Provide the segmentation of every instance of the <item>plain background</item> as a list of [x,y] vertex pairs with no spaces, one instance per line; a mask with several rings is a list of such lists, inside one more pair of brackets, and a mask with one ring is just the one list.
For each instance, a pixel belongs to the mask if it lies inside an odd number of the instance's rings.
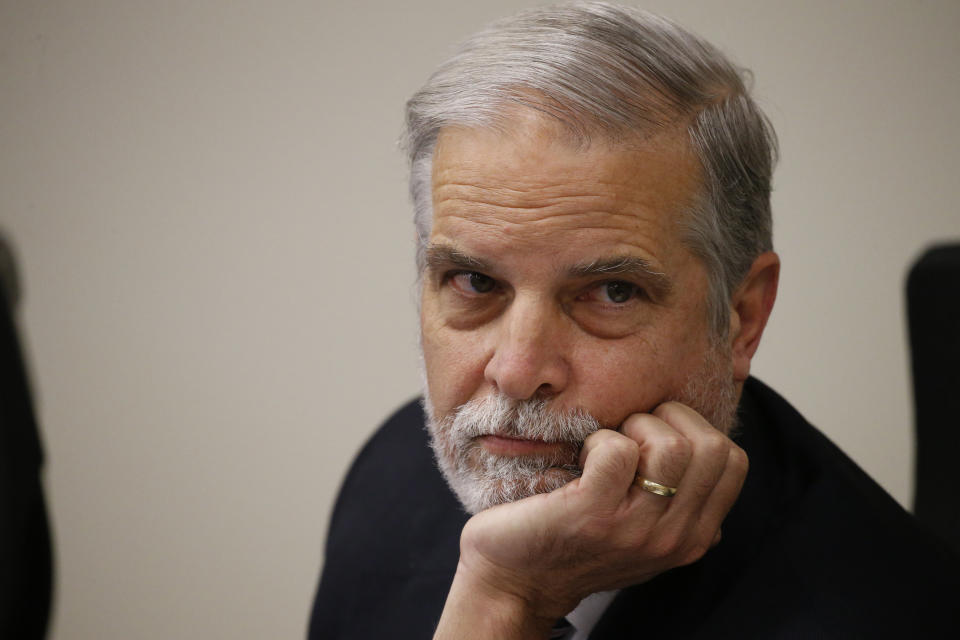
[[[303,637],[333,499],[350,459],[377,423],[418,390],[412,237],[403,159],[395,147],[404,101],[458,41],[485,23],[530,3],[511,1],[249,2],[6,0],[0,2],[0,225],[17,247],[26,295],[20,312],[48,457],[46,476],[56,547],[55,639],[292,638]],[[775,242],[784,262],[780,293],[754,372],[782,392],[907,506],[911,500],[912,413],[903,301],[905,271],[922,249],[935,240],[960,237],[956,200],[960,145],[960,4],[953,0],[900,2],[659,1],[645,5],[700,32],[756,73],[756,95],[780,133],[782,160],[775,179]]]

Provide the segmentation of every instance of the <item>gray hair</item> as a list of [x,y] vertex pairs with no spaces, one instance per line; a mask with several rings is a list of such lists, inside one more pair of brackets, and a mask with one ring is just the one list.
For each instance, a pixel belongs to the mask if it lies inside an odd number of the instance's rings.
[[434,149],[441,129],[452,126],[500,129],[507,124],[510,105],[524,105],[557,119],[579,144],[588,144],[594,137],[615,143],[673,127],[685,127],[703,172],[703,188],[682,221],[686,246],[703,261],[709,278],[708,312],[713,338],[722,338],[729,327],[729,300],[757,256],[773,247],[770,205],[771,177],[777,154],[776,134],[749,94],[749,73],[733,65],[717,48],[666,19],[643,11],[599,2],[584,2],[530,10],[495,23],[466,41],[408,102],[402,144],[410,162],[410,188],[418,237],[417,260],[421,273],[432,222],[431,170]]

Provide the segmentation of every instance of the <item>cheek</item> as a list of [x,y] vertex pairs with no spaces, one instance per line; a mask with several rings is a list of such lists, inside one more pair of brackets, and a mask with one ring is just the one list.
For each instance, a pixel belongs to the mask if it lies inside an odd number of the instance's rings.
[[444,417],[457,407],[474,398],[483,384],[484,376],[485,359],[480,340],[471,332],[450,330],[434,320],[437,316],[428,314],[425,310],[421,315],[421,336],[426,376],[434,411],[437,417]]
[[683,378],[674,363],[668,362],[669,347],[647,339],[626,345],[619,341],[607,347],[581,351],[576,355],[579,362],[578,388],[580,404],[594,415],[603,425],[620,425],[629,415],[640,412],[649,412],[663,402],[671,398],[682,385]]

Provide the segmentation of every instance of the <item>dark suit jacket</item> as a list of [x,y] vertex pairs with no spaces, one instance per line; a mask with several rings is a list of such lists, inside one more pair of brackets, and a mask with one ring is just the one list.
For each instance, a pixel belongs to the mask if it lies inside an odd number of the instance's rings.
[[[777,394],[754,378],[746,383],[740,409],[741,428],[736,439],[749,455],[751,466],[742,494],[724,523],[722,542],[697,563],[667,572],[649,582],[622,590],[594,629],[591,638],[915,638],[960,637],[960,562],[863,472]],[[420,406],[413,401],[393,415],[363,448],[345,481],[332,517],[324,568],[311,618],[310,639],[430,638],[457,565],[459,533],[467,518],[434,465]]]

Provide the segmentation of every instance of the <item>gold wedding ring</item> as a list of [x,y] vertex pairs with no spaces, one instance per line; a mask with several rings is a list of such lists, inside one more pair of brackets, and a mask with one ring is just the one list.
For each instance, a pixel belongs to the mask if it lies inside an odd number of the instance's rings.
[[654,494],[666,497],[672,497],[676,494],[677,490],[675,487],[670,487],[645,478],[638,473],[636,476],[636,483],[644,490]]

